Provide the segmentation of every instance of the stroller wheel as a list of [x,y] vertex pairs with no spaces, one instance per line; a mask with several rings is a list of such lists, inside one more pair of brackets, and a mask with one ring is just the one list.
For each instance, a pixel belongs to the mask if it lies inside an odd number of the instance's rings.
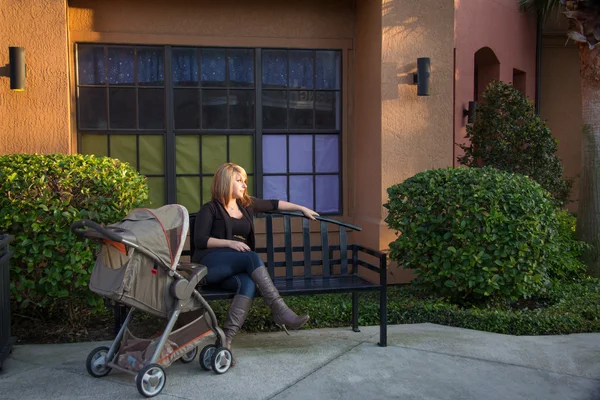
[[212,363],[212,358],[216,351],[217,347],[217,346],[210,344],[206,346],[205,346],[201,352],[200,354],[199,361],[201,368],[209,372],[212,368],[211,361]]
[[180,358],[180,361],[185,364],[192,362],[195,358],[198,352],[198,348],[197,346],[192,349],[192,350],[185,354]]
[[166,382],[166,374],[163,367],[158,364],[149,364],[139,371],[135,379],[137,388],[140,394],[146,397],[152,397],[158,395],[164,387]]
[[90,352],[87,358],[86,363],[86,369],[90,375],[97,378],[105,376],[111,371],[111,368],[106,366],[107,361],[108,363],[107,357],[109,348],[105,346],[101,346],[96,348]]
[[228,371],[231,366],[233,358],[231,353],[227,348],[221,347],[216,350],[212,357],[211,364],[213,371],[218,374],[222,374]]

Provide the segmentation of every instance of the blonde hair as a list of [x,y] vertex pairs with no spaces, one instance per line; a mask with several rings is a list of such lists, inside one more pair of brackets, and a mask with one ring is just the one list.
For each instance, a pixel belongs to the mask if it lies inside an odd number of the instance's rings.
[[[244,182],[247,182],[247,172],[240,166],[233,163],[225,163],[217,169],[214,175],[211,186],[211,194],[212,200],[220,201],[225,208],[232,198],[234,175],[237,173],[241,175]],[[248,207],[252,202],[251,198],[248,195],[246,190],[241,200],[240,199],[242,207]]]

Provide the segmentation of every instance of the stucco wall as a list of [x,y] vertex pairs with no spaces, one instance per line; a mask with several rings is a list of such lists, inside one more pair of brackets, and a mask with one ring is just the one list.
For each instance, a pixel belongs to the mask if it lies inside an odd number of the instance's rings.
[[[62,152],[66,153],[70,152],[69,129],[69,104],[67,38],[67,13],[65,0],[39,0],[33,1],[3,0],[0,15],[0,69],[8,64],[8,46],[16,46],[25,47],[26,69],[26,90],[22,92],[11,92],[8,77],[0,77],[0,154],[27,152],[47,153]],[[8,76],[8,66],[4,72]]]
[[[455,141],[463,144],[466,133],[466,117],[463,117],[463,111],[473,99],[474,85],[474,55],[476,51],[487,46],[493,50],[500,63],[500,80],[507,82],[512,82],[514,68],[526,72],[526,94],[531,100],[535,99],[536,20],[534,15],[521,13],[518,9],[518,2],[514,0],[454,0],[455,6],[455,45],[456,49],[455,90],[455,104],[454,108],[455,122]],[[457,156],[461,154],[461,150],[455,146],[454,164]]]

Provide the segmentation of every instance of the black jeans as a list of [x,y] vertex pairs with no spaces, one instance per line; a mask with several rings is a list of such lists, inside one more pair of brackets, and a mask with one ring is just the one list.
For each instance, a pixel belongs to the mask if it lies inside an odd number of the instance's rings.
[[227,248],[220,248],[213,251],[203,257],[200,263],[206,266],[208,270],[206,277],[206,283],[209,285],[218,285],[224,289],[236,292],[237,295],[243,295],[252,298],[254,297],[256,288],[255,284],[251,278],[251,274],[259,267],[264,265],[258,254],[252,251],[242,252]]

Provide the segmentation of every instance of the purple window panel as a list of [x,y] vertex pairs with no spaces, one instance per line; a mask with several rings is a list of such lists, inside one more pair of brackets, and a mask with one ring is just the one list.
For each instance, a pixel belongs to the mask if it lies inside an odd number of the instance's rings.
[[339,148],[338,135],[315,135],[316,163],[316,172],[327,173],[335,173],[339,172]]
[[287,176],[263,176],[263,198],[268,199],[288,200],[287,191]]
[[290,195],[290,202],[302,205],[307,207],[314,210],[313,197],[314,188],[313,185],[313,176],[290,176],[290,187],[289,191]]
[[322,175],[320,176],[316,176],[316,211],[320,213],[339,213],[339,175]]
[[312,141],[312,135],[290,135],[289,140],[289,146],[290,172],[313,172]]
[[283,135],[263,135],[263,173],[287,173],[287,158],[286,137]]

